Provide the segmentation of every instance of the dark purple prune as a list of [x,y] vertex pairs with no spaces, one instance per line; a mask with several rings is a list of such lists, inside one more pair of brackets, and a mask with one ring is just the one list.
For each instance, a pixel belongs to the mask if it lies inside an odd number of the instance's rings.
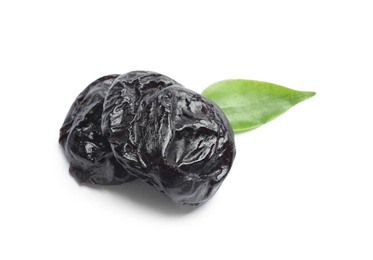
[[69,172],[75,176],[80,183],[91,183],[104,185],[125,183],[134,179],[117,161],[114,157],[109,143],[102,133],[101,128],[101,118],[103,107],[103,102],[107,92],[111,84],[119,75],[109,75],[100,78],[89,85],[76,99],[70,109],[60,130],[60,135],[59,142],[62,146],[70,165]]
[[121,165],[132,174],[164,193],[175,201],[185,204],[198,205],[206,201],[214,195],[227,175],[232,165],[235,155],[235,148],[233,132],[225,115],[216,104],[200,95],[183,87],[176,82],[162,75],[151,72],[132,72],[118,77],[109,90],[105,99],[102,120],[102,128],[110,143],[116,158]]

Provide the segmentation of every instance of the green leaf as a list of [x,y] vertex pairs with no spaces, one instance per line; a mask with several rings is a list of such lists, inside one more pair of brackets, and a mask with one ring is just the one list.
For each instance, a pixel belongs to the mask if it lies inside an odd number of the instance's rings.
[[298,91],[270,83],[252,80],[233,79],[220,81],[209,86],[201,93],[203,95],[216,103],[225,113],[235,133],[247,131],[257,127],[275,118],[285,112],[293,106],[300,102],[305,100],[315,95],[315,92]]

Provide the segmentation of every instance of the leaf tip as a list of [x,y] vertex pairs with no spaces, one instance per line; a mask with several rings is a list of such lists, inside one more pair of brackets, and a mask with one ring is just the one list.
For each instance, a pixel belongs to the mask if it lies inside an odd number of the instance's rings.
[[316,95],[316,92],[312,91],[306,91],[304,92],[305,96],[304,94],[306,100],[307,99],[308,99]]

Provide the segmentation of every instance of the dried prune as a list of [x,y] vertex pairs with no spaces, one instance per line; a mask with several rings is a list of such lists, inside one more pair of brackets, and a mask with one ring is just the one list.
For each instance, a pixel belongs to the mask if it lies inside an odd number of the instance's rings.
[[156,73],[143,71],[125,74],[117,78],[110,88],[105,99],[102,120],[102,128],[111,145],[116,159],[127,171],[146,182],[175,201],[185,204],[198,205],[206,201],[213,196],[227,175],[232,165],[235,155],[235,149],[233,132],[225,115],[216,104],[200,95],[183,87],[178,83],[165,76]]
[[105,185],[112,184],[118,184],[130,181],[135,178],[130,174],[118,163],[114,157],[109,143],[102,133],[101,128],[101,118],[104,98],[111,84],[119,75],[109,75],[100,78],[89,85],[76,99],[70,109],[60,130],[60,136],[59,141],[62,146],[70,165],[69,171],[76,177],[79,182]]
[[206,201],[213,196],[229,172],[235,156],[235,148],[233,132],[225,115],[215,103],[188,89],[172,79],[158,73],[146,71],[135,71],[122,75],[111,75],[100,78],[88,86],[77,98],[71,107],[60,131],[60,142],[70,163],[70,171],[79,181],[103,185],[124,183],[138,177],[172,199],[183,204],[198,205]]

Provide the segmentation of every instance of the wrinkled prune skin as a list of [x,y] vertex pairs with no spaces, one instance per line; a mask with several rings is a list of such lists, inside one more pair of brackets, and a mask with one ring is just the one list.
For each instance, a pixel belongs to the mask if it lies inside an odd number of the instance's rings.
[[102,129],[105,136],[110,136],[110,138],[114,143],[117,136],[120,140],[132,141],[134,135],[133,128],[131,128],[131,122],[134,120],[138,110],[145,105],[150,97],[161,90],[172,85],[181,85],[172,79],[159,73],[147,71],[133,71],[126,74],[123,74],[116,78],[109,90],[105,99],[104,110],[102,116]]
[[172,79],[159,73],[148,71],[133,71],[119,76],[112,84],[106,96],[104,103],[104,110],[102,114],[102,129],[104,134],[109,140],[112,145],[115,155],[115,150],[126,150],[125,156],[131,165],[123,164],[121,165],[142,169],[141,163],[138,159],[138,151],[132,150],[136,143],[137,130],[133,126],[133,122],[137,121],[148,101],[151,97],[162,89],[166,88],[173,85],[181,85]]
[[112,83],[119,75],[115,74],[102,77],[90,84],[76,99],[70,109],[60,130],[60,136],[59,141],[70,164],[69,172],[81,183],[89,183],[105,185],[125,183],[135,178],[125,170],[117,161],[114,156],[109,143],[102,133],[101,128],[101,118],[104,99],[109,88]]
[[178,83],[162,75],[152,72],[141,71],[122,75],[116,79],[109,90],[105,99],[102,120],[102,128],[105,136],[107,136],[117,160],[130,173],[146,182],[175,201],[185,204],[198,205],[205,202],[213,196],[220,186],[231,168],[235,155],[234,135],[227,119],[219,107],[213,102],[194,92],[183,87]]

